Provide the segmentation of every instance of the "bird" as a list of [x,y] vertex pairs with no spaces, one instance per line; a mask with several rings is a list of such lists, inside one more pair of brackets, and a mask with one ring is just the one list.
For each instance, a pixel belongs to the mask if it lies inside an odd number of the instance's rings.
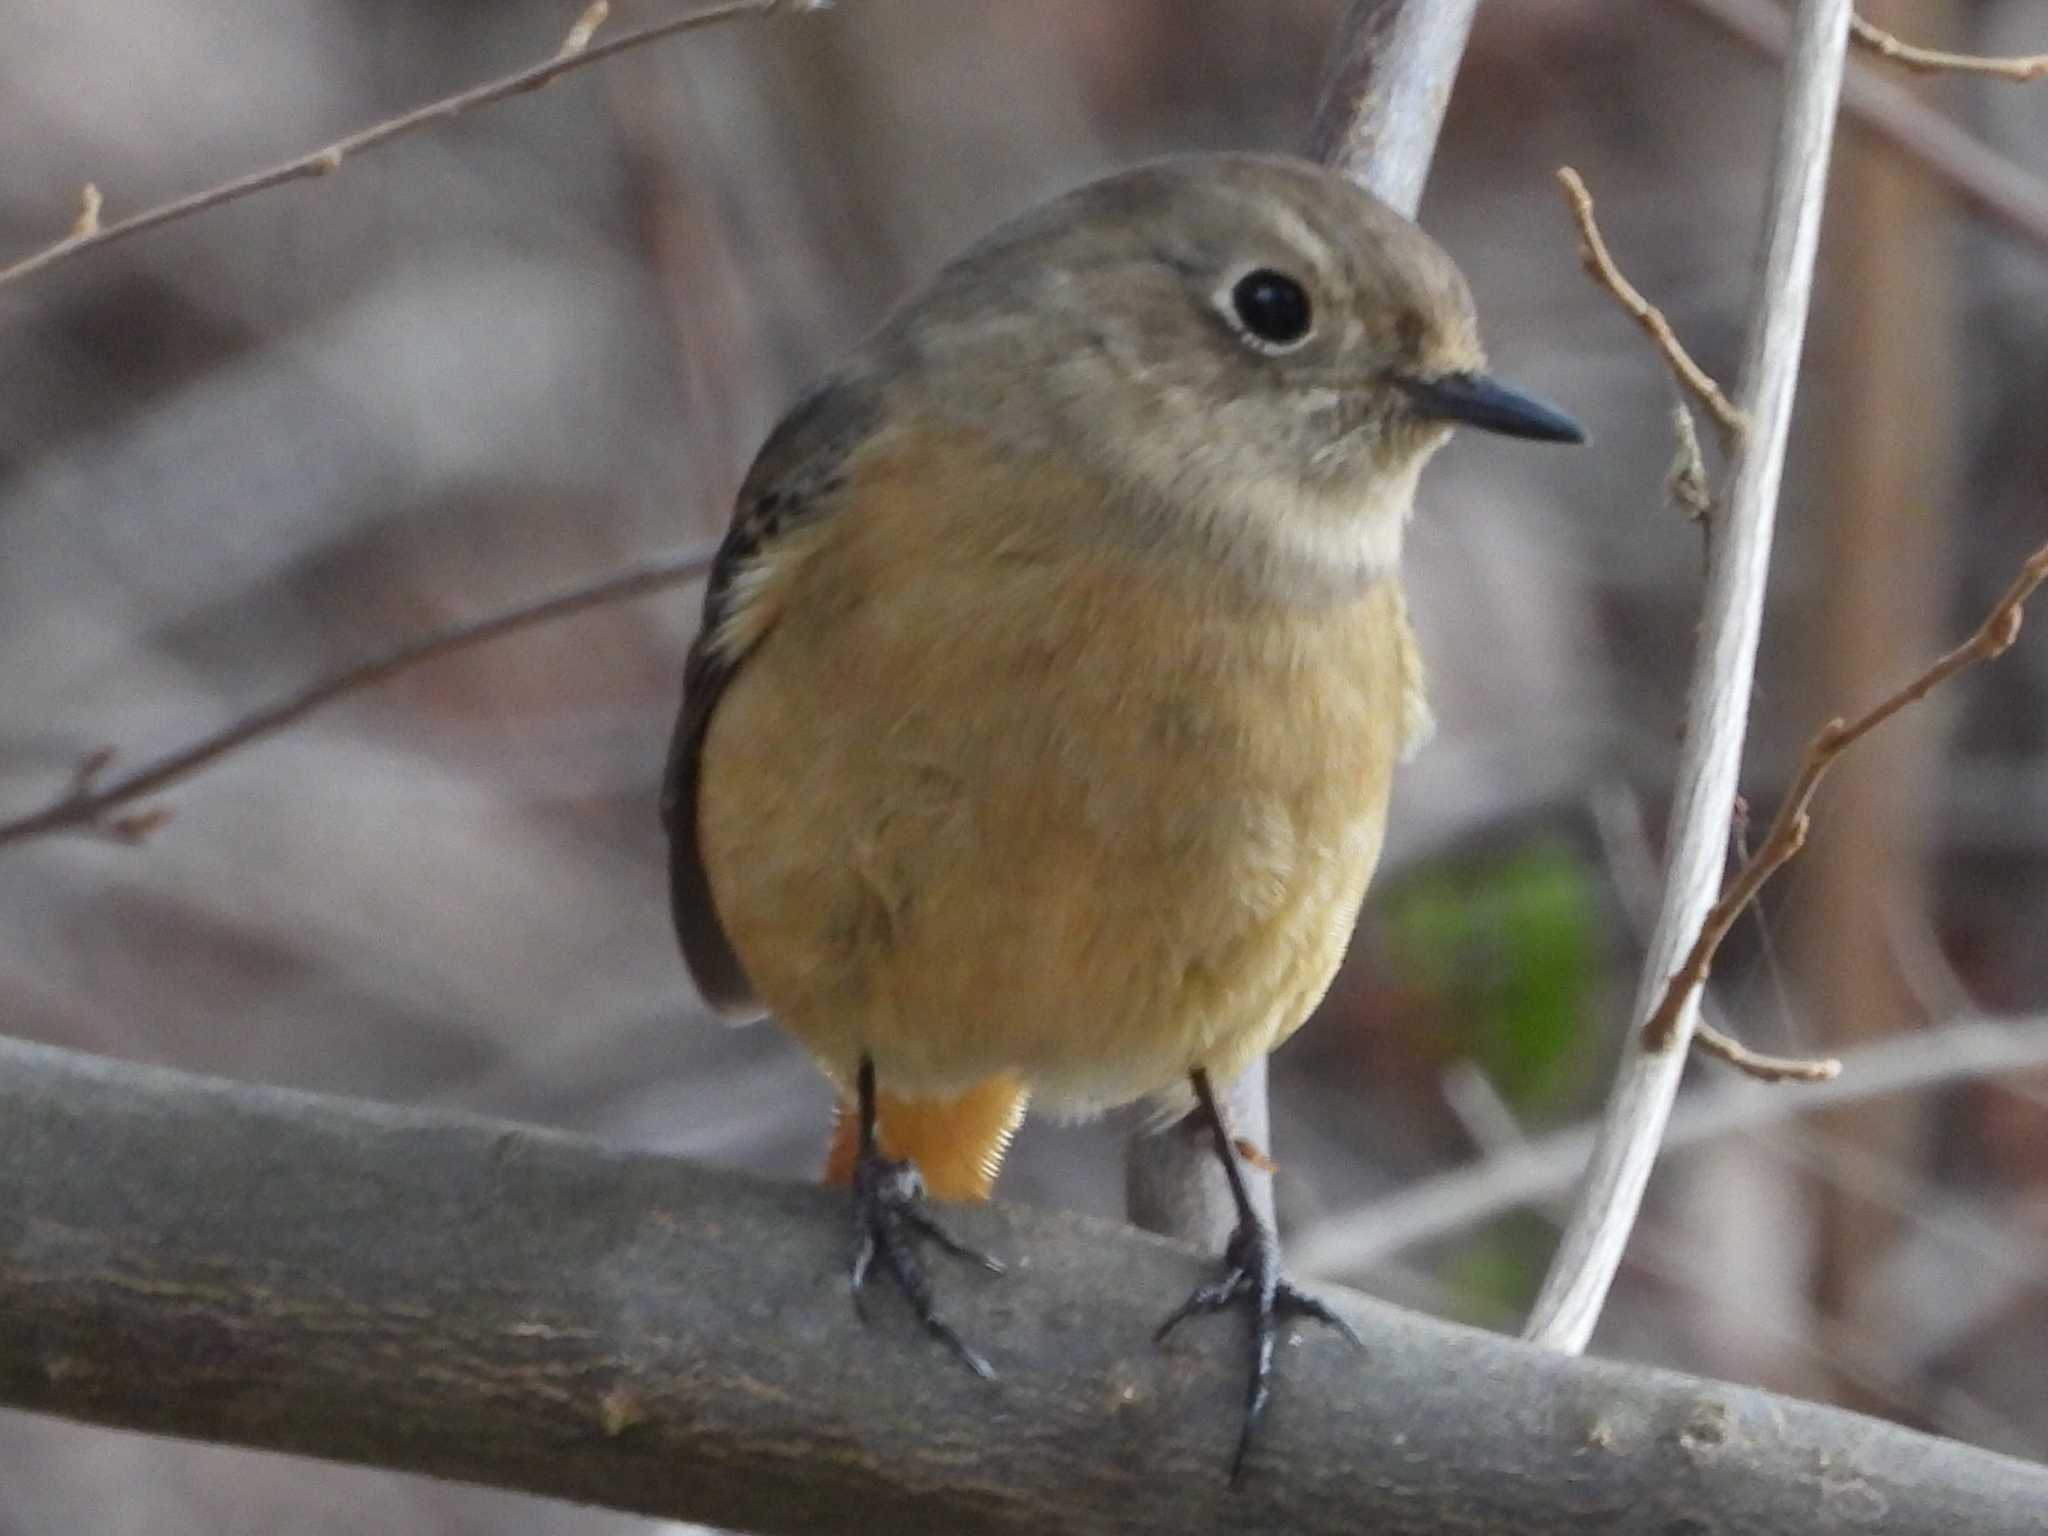
[[1415,224],[1336,171],[1285,156],[1203,152],[1103,175],[1010,220],[936,273],[783,417],[757,453],[710,571],[662,786],[674,926],[689,971],[709,1006],[736,1021],[771,1013],[819,1063],[840,1096],[825,1176],[852,1189],[854,1302],[879,1262],[931,1334],[980,1375],[992,1368],[939,1314],[923,1245],[1001,1268],[945,1231],[927,1201],[986,1199],[1026,1106],[1071,1119],[1137,1101],[1206,1118],[1237,1206],[1222,1271],[1167,1319],[1240,1308],[1251,1316],[1252,1359],[1232,1477],[1241,1471],[1269,1395],[1275,1327],[1291,1317],[1349,1326],[1284,1275],[1276,1236],[1251,1202],[1217,1090],[1306,1021],[1338,970],[1378,856],[1394,769],[1430,728],[1422,665],[1399,576],[1419,472],[1456,425],[1542,442],[1582,441],[1571,417],[1487,375],[1469,287],[1450,257]]

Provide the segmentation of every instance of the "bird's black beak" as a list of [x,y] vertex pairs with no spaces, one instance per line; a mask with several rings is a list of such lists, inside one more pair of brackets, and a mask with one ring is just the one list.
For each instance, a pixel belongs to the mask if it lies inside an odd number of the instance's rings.
[[1427,377],[1394,373],[1391,381],[1408,395],[1418,413],[1428,419],[1465,424],[1503,435],[1548,442],[1583,444],[1586,433],[1570,416],[1540,401],[1476,372],[1456,372]]

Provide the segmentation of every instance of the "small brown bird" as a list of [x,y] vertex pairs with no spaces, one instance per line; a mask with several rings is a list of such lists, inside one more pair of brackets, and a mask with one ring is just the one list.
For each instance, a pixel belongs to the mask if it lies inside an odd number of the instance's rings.
[[853,1290],[880,1257],[932,1332],[982,1374],[989,1368],[937,1315],[916,1251],[920,1238],[972,1259],[923,1210],[919,1197],[985,1198],[1027,1101],[1072,1116],[1150,1096],[1207,1111],[1240,1208],[1223,1275],[1168,1319],[1241,1304],[1253,1314],[1253,1368],[1238,1465],[1265,1400],[1276,1317],[1337,1318],[1281,1277],[1276,1239],[1251,1207],[1212,1090],[1300,1026],[1337,971],[1380,848],[1391,773],[1429,720],[1397,568],[1418,474],[1455,422],[1529,439],[1580,441],[1569,418],[1486,378],[1468,287],[1449,258],[1414,225],[1342,177],[1302,161],[1208,154],[1154,163],[1083,186],[1006,225],[938,274],[776,427],[752,467],[712,572],[664,782],[675,923],[689,967],[708,1002],[731,1015],[771,1010],[814,1054],[843,1095],[827,1176],[851,1183],[860,1233]]

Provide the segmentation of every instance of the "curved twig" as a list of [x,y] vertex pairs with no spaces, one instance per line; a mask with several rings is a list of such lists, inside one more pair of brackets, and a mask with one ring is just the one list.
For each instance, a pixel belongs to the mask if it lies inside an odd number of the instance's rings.
[[1622,272],[1609,251],[1595,219],[1593,199],[1582,177],[1572,167],[1560,167],[1557,173],[1580,234],[1583,262],[1591,276],[1606,289],[1654,342],[1680,386],[1689,391],[1710,411],[1730,441],[1748,425],[1742,413],[1684,347],[1663,312],[1649,301]]
[[[2023,164],[1993,148],[1874,67],[1852,60],[1843,95],[1843,108],[1856,121],[1906,156],[1963,206],[2040,250],[2048,249],[2048,183]],[[1772,57],[1781,57],[1786,47],[1786,13],[1770,0],[1680,0],[1686,6],[1753,51]]]
[[1680,1018],[1705,981],[1721,941],[1770,876],[1800,850],[1807,833],[1809,807],[1821,780],[1845,750],[1884,722],[1969,667],[2000,656],[2018,638],[2025,600],[2048,578],[2048,544],[2035,551],[1974,633],[1853,722],[1829,721],[1810,741],[1800,770],[1761,841],[1706,916],[1696,938],[1670,979],[1660,1002],[1643,1026],[1644,1049],[1657,1053],[1671,1048],[1681,1031]]
[[84,212],[70,235],[0,269],[0,287],[71,257],[292,182],[326,176],[338,170],[347,159],[420,129],[519,94],[534,91],[573,71],[670,36],[748,16],[820,8],[824,0],[729,0],[723,4],[669,18],[595,42],[590,38],[604,17],[593,7],[583,13],[554,55],[525,68],[413,109],[340,138],[318,150],[233,179],[109,223],[99,222],[99,192],[91,183],[84,190]]
[[2048,54],[2017,56],[1992,56],[1957,53],[1906,43],[1893,34],[1855,15],[1850,22],[1855,43],[1909,70],[1924,73],[1964,73],[2023,82],[2048,76]]

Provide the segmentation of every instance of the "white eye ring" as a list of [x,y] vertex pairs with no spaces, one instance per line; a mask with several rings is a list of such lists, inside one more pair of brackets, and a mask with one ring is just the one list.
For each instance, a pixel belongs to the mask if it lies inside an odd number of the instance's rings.
[[1213,297],[1216,307],[1247,347],[1269,356],[1283,355],[1305,346],[1316,334],[1315,311],[1305,284],[1275,267],[1260,265],[1236,273]]

